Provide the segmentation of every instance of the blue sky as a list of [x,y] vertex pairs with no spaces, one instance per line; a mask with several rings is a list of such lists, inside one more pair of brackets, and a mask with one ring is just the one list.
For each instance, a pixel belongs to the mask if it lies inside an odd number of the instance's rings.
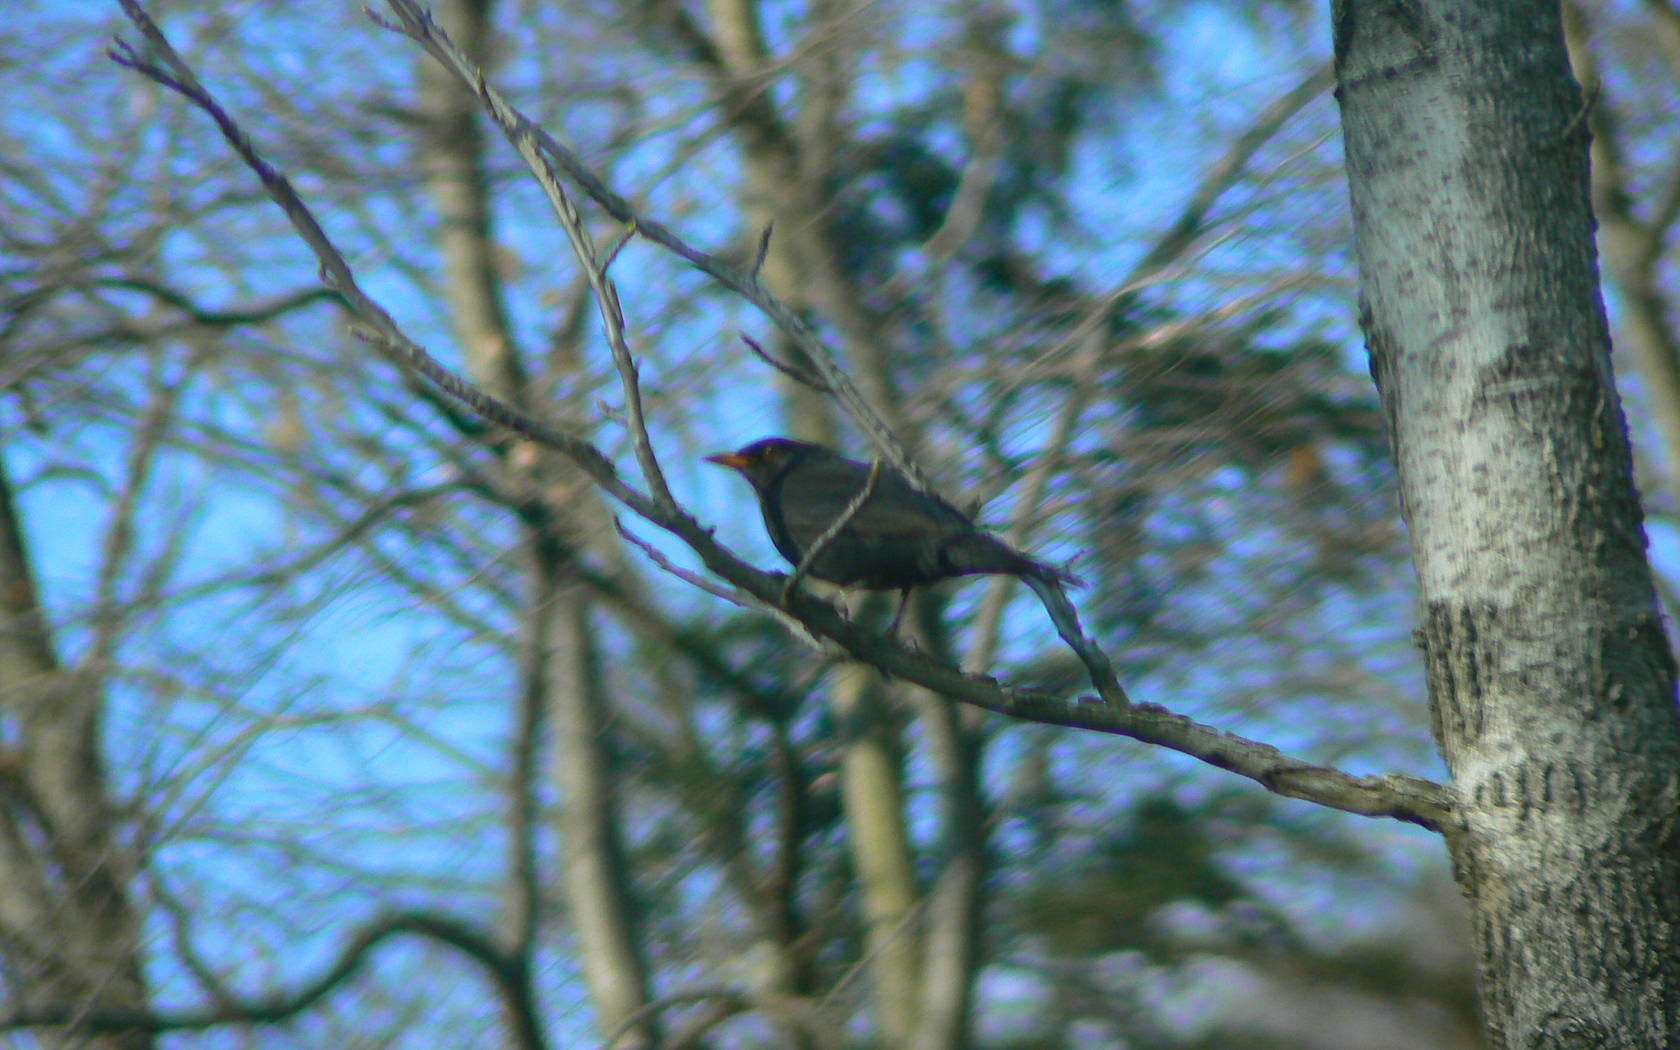
[[[425,559],[491,628],[477,636],[372,577],[368,563],[350,559],[274,592],[224,594],[170,610],[133,634],[121,657],[140,670],[117,689],[109,729],[119,782],[179,821],[183,836],[162,853],[163,872],[189,883],[208,911],[250,915],[212,926],[205,945],[251,988],[312,971],[350,918],[395,901],[443,901],[490,914],[502,842],[496,821],[514,626],[473,586],[475,570],[494,576],[507,565],[460,566],[429,550],[404,551],[398,534],[389,555]],[[1094,236],[1070,241],[1047,219],[1030,247],[1101,289],[1124,277],[1234,130],[1326,56],[1327,36],[1316,7],[1294,28],[1240,24],[1212,3],[1176,7],[1161,31],[1162,91],[1120,107],[1113,136],[1092,136],[1076,156],[1070,198]],[[1133,693],[1297,751],[1330,755],[1359,773],[1401,768],[1436,777],[1418,666],[1408,647],[1410,580],[1404,565],[1392,589],[1327,599],[1317,610],[1329,640],[1310,669],[1328,683],[1349,672],[1349,652],[1381,652],[1364,666],[1371,704],[1349,705],[1328,687],[1283,701],[1267,689],[1300,668],[1268,665],[1285,657],[1250,636],[1184,658],[1133,685]],[[634,243],[615,267],[653,396],[694,392],[704,411],[673,412],[658,430],[674,486],[728,543],[768,568],[781,568],[734,478],[697,463],[698,453],[735,446],[781,426],[767,380],[734,339],[767,328],[751,310],[715,297],[668,317],[656,310],[671,289],[697,283],[649,245]],[[216,42],[200,72],[275,157],[303,154],[307,111],[275,117],[235,62],[253,58],[279,94],[316,106],[316,87],[403,84],[413,61],[400,40],[356,25],[344,4],[235,5],[231,40]],[[119,484],[127,423],[118,410],[53,429],[47,441],[17,432],[6,447],[49,605],[64,622],[60,642],[73,657],[85,638],[107,503]],[[147,510],[194,504],[174,588],[293,552],[321,532],[295,504],[286,479],[172,454],[160,461]],[[445,317],[417,291],[412,266],[431,265],[426,245],[388,253],[379,243],[410,216],[367,189],[299,181],[376,296],[443,359],[453,359]],[[725,200],[732,157],[723,145],[701,146],[683,169],[669,170],[670,155],[695,129],[675,123],[614,163],[612,178],[701,245],[719,246],[744,236]],[[272,234],[268,212],[244,225],[185,229],[161,250],[216,306],[312,282],[315,265],[293,240]],[[37,143],[51,159],[79,148],[77,130],[52,114],[72,86],[131,104],[103,114],[116,128],[148,110],[127,73],[85,61],[105,35],[69,28],[39,61],[28,105],[0,117],[8,134]],[[1378,926],[1393,913],[1347,905],[1378,879],[1305,862],[1263,837],[1246,839],[1231,864],[1276,904],[1325,939]],[[574,274],[535,189],[511,174],[498,201],[499,232],[527,281],[510,305],[521,340],[540,346]],[[1065,735],[1053,755],[1066,780],[1168,791],[1192,805],[1242,786],[1204,766],[1120,741]],[[1281,237],[1233,236],[1162,297],[1189,310],[1229,294],[1228,274],[1290,263],[1315,228],[1281,208],[1248,219],[1249,229],[1284,214]],[[1286,807],[1280,819],[1354,834],[1391,876],[1378,895],[1397,894],[1414,866],[1439,866],[1440,846],[1419,831]],[[258,434],[281,412],[270,391],[211,373],[195,379],[186,403],[235,432]],[[691,105],[698,90],[644,58],[625,64],[604,53],[558,72],[523,58],[507,71],[518,85],[557,75],[577,85],[624,72],[668,79],[648,124]],[[391,423],[386,454],[367,469],[370,489],[439,472],[423,423],[409,431]],[[1302,306],[1302,331],[1338,326],[1350,370],[1364,369],[1349,296]],[[330,317],[287,326],[299,358],[275,368],[304,368],[310,352],[355,351]],[[587,157],[612,132],[613,107],[594,99],[570,112],[566,129]],[[1045,637],[1040,609],[1018,600],[1008,624],[1006,659],[1031,657]],[[928,71],[910,62],[858,87],[883,102],[919,91]],[[1305,115],[1317,162],[1335,161],[1334,106],[1324,97]],[[1236,573],[1279,535],[1264,523],[1216,557],[1215,570]],[[32,21],[108,23],[111,4],[34,5]],[[649,573],[673,610],[721,617],[721,603]],[[1248,586],[1234,578],[1179,614],[1212,619],[1239,605]],[[184,695],[161,673],[196,660],[226,688]],[[190,177],[245,178],[212,143],[179,169]],[[1653,558],[1666,573],[1680,572],[1680,540],[1667,522],[1653,529]],[[1002,797],[1020,751],[1010,742],[993,749],[987,779]],[[230,288],[217,256],[248,251],[259,237],[264,247]],[[142,376],[112,355],[97,380],[133,392]],[[560,1001],[581,1003],[568,963],[551,956]],[[158,965],[164,999],[193,993],[181,972]],[[143,158],[159,165],[174,140],[154,131],[143,138]],[[586,1016],[555,1008],[560,1030],[583,1031]],[[1346,209],[1339,184],[1307,209]],[[425,956],[409,951],[383,967],[426,969]],[[1340,252],[1325,259],[1330,278],[1352,282]],[[456,527],[512,530],[463,511]],[[672,541],[632,521],[631,529],[682,558]],[[80,172],[66,159],[51,177],[78,188]],[[985,589],[970,583],[953,606],[962,615]],[[963,482],[959,464],[939,464],[945,486]],[[371,408],[351,406],[349,416],[377,430]],[[385,142],[370,148],[371,162],[407,147]],[[143,551],[165,548],[163,533],[141,536]],[[1008,492],[987,513],[1008,513]]]

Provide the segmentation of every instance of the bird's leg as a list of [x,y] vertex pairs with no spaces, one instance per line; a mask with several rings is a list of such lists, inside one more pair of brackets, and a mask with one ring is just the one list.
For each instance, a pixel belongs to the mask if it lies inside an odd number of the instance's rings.
[[888,636],[896,639],[900,628],[901,622],[911,598],[912,589],[908,587],[900,589],[900,595],[896,610],[888,629]]

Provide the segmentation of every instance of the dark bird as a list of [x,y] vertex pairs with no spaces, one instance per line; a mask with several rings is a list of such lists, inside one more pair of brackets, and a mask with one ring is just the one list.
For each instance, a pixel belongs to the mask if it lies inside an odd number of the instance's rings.
[[[1072,574],[1020,552],[978,527],[968,516],[933,494],[917,490],[898,471],[883,466],[868,497],[818,551],[808,570],[810,576],[839,585],[879,590],[907,590],[957,576],[980,574],[1005,574],[1069,584],[1080,582]],[[869,483],[872,465],[843,457],[825,447],[775,436],[749,444],[738,451],[708,456],[705,460],[737,470],[755,489],[769,536],[782,556],[796,567],[843,515]]]
[[[782,556],[798,568],[815,549],[808,574],[841,586],[903,592],[891,630],[895,631],[911,589],[958,576],[1000,573],[1020,577],[1043,602],[1059,634],[1085,663],[1105,701],[1124,705],[1126,697],[1104,655],[1084,636],[1064,587],[1082,583],[1074,574],[1020,552],[978,526],[971,518],[934,494],[917,490],[899,471],[844,458],[826,447],[774,436],[733,451],[705,457],[707,461],[736,470],[754,487],[771,541]],[[852,506],[866,490],[867,498]]]

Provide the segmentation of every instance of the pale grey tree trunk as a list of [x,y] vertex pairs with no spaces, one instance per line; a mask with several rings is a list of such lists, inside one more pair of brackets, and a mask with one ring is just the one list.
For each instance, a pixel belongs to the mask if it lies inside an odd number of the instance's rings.
[[987,867],[984,808],[979,781],[981,750],[978,731],[966,720],[966,713],[939,696],[917,695],[916,702],[937,776],[941,799],[940,870],[924,896],[926,913],[920,996],[911,1050],[956,1050],[969,1045],[975,974],[980,964],[980,913]]
[[1461,800],[1462,825],[1447,835],[1458,879],[1472,910],[1483,1001],[1493,1045],[1507,1048],[1680,1046],[1680,729],[1675,700],[1675,667],[1657,610],[1624,420],[1613,382],[1593,241],[1583,97],[1570,76],[1557,3],[1342,0],[1333,4],[1336,64],[1360,275],[1361,319],[1393,441],[1423,603],[1421,631],[1437,737]]
[[[578,577],[574,559],[591,550],[602,564],[614,563],[609,516],[592,490],[581,496],[574,468],[552,454],[523,447],[502,458],[511,491],[535,496],[521,508],[528,584],[527,652],[522,662],[515,767],[509,810],[510,857],[505,928],[512,948],[527,968],[535,952],[541,892],[535,857],[534,773],[537,732],[545,716],[552,727],[561,863],[559,883],[598,1027],[603,1034],[616,1033],[620,1050],[636,1050],[658,1044],[658,1028],[638,1013],[649,1001],[649,965],[630,888],[631,878],[623,841],[618,769],[610,742],[608,692],[598,657],[590,594]],[[444,265],[443,289],[468,376],[500,397],[541,413],[563,411],[563,406],[542,407],[547,393],[530,383],[508,321],[491,211],[485,137],[477,102],[435,62],[423,56],[418,69],[419,99],[428,121],[416,155],[439,216],[437,238]],[[494,30],[490,0],[444,0],[435,15],[466,52],[482,66],[490,62]],[[557,372],[579,368],[583,362],[567,346],[550,348]]]
[[541,637],[547,640],[546,682],[555,724],[555,778],[562,794],[559,815],[564,890],[577,951],[602,1031],[619,1035],[615,1046],[635,1048],[658,1045],[658,1033],[651,1020],[635,1020],[638,1011],[649,1001],[649,981],[645,947],[630,892],[629,864],[622,836],[617,764],[611,744],[610,719],[583,588],[549,575],[542,593],[548,600]]

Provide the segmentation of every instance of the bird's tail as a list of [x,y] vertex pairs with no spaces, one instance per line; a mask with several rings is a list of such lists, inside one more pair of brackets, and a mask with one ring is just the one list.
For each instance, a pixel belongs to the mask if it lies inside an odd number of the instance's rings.
[[989,532],[977,530],[954,536],[944,544],[938,555],[941,568],[953,576],[976,573],[1017,575],[1026,578],[1036,577],[1074,587],[1083,586],[1085,582],[1068,570],[1024,554]]

